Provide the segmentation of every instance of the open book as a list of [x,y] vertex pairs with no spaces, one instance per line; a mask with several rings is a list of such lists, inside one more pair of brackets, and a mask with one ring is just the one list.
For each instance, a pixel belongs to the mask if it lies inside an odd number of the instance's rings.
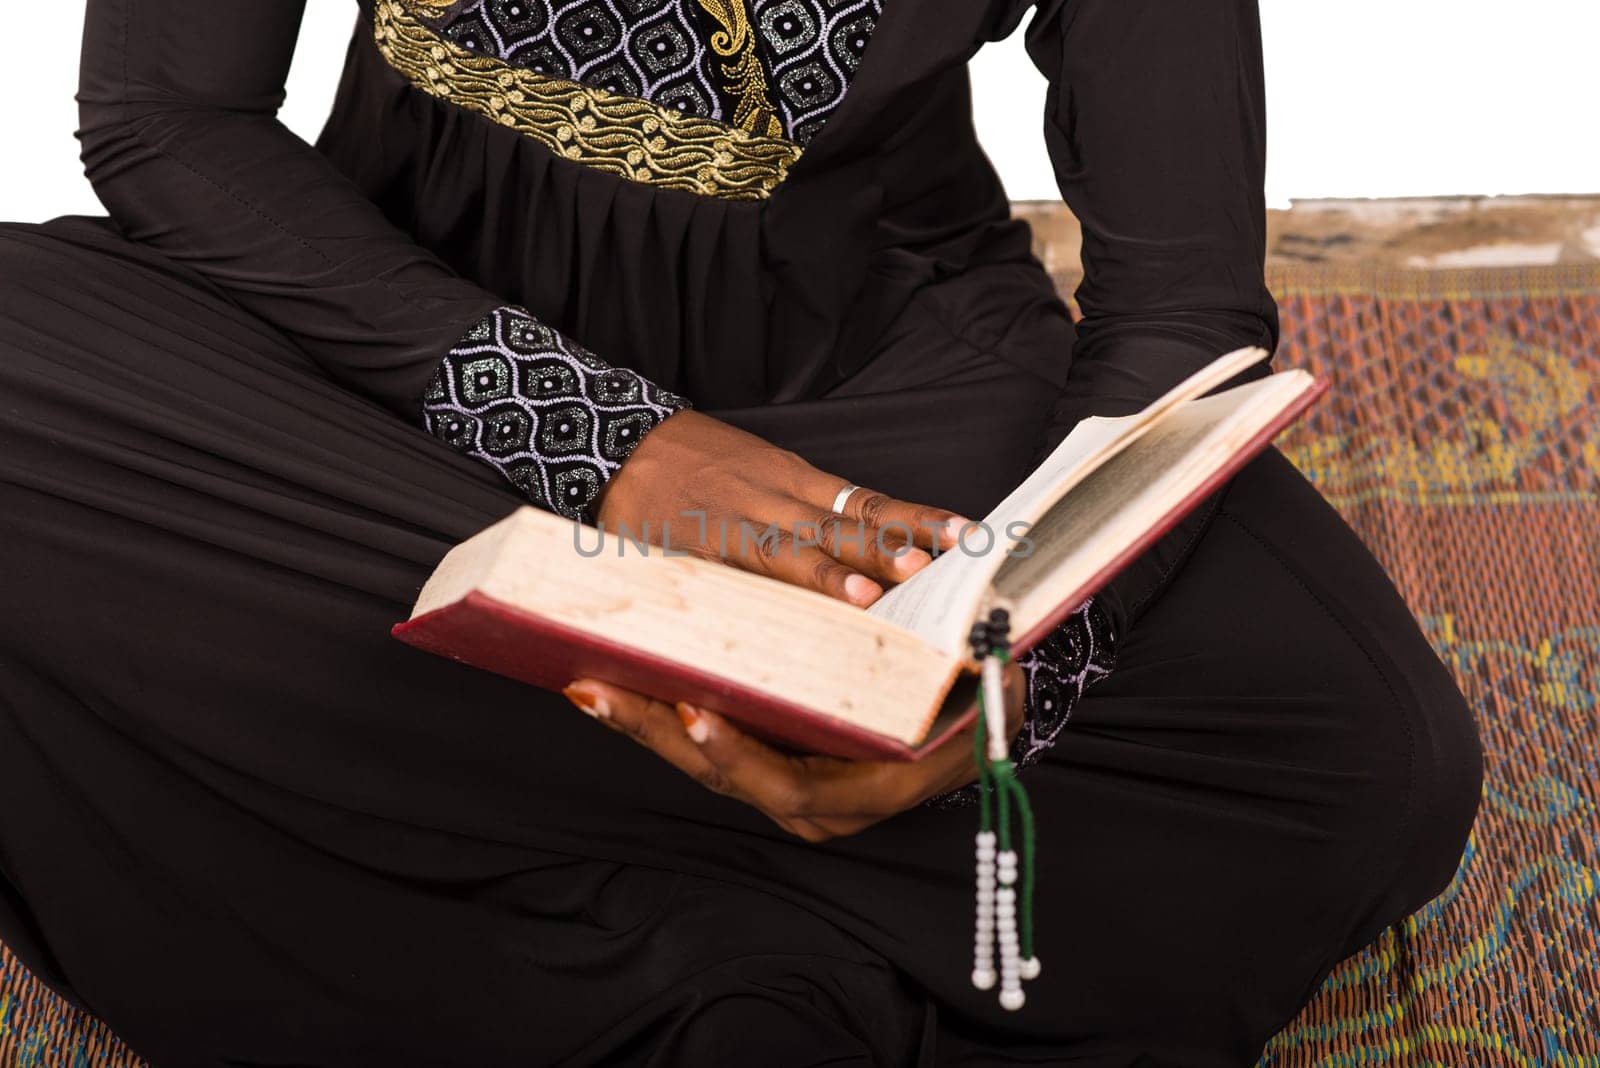
[[1027,649],[1256,454],[1323,391],[1326,385],[1301,370],[1284,371],[1208,396],[1204,395],[1267,356],[1258,348],[1223,355],[1138,414],[1083,420],[1040,466],[954,548],[866,610],[715,562],[675,555],[526,507],[449,551],[425,585],[410,617],[393,634],[412,645],[543,687],[557,689],[579,677],[593,677],[671,701],[684,700],[717,711],[754,733],[793,748],[859,758],[914,759],[972,719],[977,684],[966,641],[972,622],[997,602],[1009,607],[1016,649]]

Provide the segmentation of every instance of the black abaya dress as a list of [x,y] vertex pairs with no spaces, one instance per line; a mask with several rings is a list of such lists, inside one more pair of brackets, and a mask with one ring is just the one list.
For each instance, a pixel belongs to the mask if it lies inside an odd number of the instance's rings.
[[[1247,1064],[1339,959],[1436,892],[1452,872],[1478,799],[1478,749],[1465,705],[1371,555],[1281,455],[1266,454],[1126,572],[1061,636],[1034,691],[1028,784],[1040,815],[1040,977],[1015,1015],[969,985],[972,810],[927,806],[823,847],[800,842],[546,694],[415,652],[387,637],[446,548],[528,501],[578,513],[641,436],[685,402],[797,450],[826,471],[904,497],[980,515],[1082,416],[1127,412],[1225,349],[1275,342],[1274,306],[1262,283],[1262,89],[1256,14],[1248,0],[714,0],[363,2],[333,116],[314,150],[275,122],[300,9],[292,0],[90,0],[81,91],[85,163],[112,218],[0,227],[0,533],[6,555],[0,661],[0,939],[157,1065]],[[1044,128],[1063,192],[1084,224],[1083,324],[1075,331],[973,136],[964,62],[1031,12],[1028,50],[1049,79]],[[510,323],[488,390],[555,391],[597,430],[574,452],[533,424],[505,430],[476,377],[484,322]],[[1065,730],[1042,721],[1043,694],[1073,715]]]

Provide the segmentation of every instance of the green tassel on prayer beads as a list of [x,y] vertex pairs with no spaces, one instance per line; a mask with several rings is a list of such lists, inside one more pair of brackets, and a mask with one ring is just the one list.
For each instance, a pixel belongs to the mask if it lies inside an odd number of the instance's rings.
[[[1035,834],[1032,808],[1009,755],[1004,728],[1005,708],[1002,673],[1009,658],[1009,618],[1004,609],[996,609],[973,629],[970,640],[981,670],[974,748],[980,803],[980,826],[976,838],[976,917],[972,982],[980,990],[992,989],[998,980],[1002,1007],[1013,1012],[1026,1002],[1021,983],[1039,975],[1040,963],[1034,952]],[[1014,848],[1013,811],[1021,850]],[[998,971],[994,956],[998,942]]]

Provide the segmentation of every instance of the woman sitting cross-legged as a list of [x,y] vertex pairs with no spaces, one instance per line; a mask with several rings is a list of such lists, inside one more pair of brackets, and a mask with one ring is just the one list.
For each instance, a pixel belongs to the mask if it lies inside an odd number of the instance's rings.
[[[1255,460],[1029,655],[1013,675],[1015,753],[1038,814],[1040,974],[1014,1014],[971,985],[972,764],[962,744],[914,765],[853,763],[779,753],[719,718],[576,678],[564,698],[422,654],[388,637],[445,551],[524,504],[635,529],[693,510],[720,524],[910,523],[915,552],[836,543],[725,560],[860,606],[925,565],[949,519],[982,515],[1083,417],[1131,412],[1225,350],[1276,343],[1276,308],[1263,283],[1263,100],[1257,13],[1249,0],[363,0],[335,108],[315,148],[276,122],[302,6],[290,0],[88,0],[81,89],[83,160],[110,217],[0,227],[0,539],[7,557],[0,663],[0,935],[44,980],[104,1020],[154,1065],[1249,1064],[1340,959],[1431,898],[1452,875],[1479,797],[1479,750],[1467,708],[1380,567],[1318,493],[1275,451]],[[1064,197],[1084,224],[1082,322],[1070,319],[974,137],[965,62],[1027,18],[1028,53],[1048,79],[1043,132]],[[677,523],[689,551],[722,552]]]

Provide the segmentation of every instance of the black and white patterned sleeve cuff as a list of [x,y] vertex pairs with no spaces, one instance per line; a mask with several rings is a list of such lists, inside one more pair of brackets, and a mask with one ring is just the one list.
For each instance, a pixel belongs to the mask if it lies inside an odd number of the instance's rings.
[[1019,769],[1035,763],[1056,743],[1085,690],[1110,675],[1115,665],[1117,645],[1109,616],[1098,600],[1092,598],[1070,615],[1044,639],[1017,659],[1026,682],[1024,725],[1012,743],[1011,758]]
[[626,369],[613,367],[520,309],[505,306],[476,322],[442,361],[423,396],[423,420],[428,431],[452,447],[494,466],[535,505],[580,521],[603,487],[647,433],[673,413],[688,407],[688,402]]

